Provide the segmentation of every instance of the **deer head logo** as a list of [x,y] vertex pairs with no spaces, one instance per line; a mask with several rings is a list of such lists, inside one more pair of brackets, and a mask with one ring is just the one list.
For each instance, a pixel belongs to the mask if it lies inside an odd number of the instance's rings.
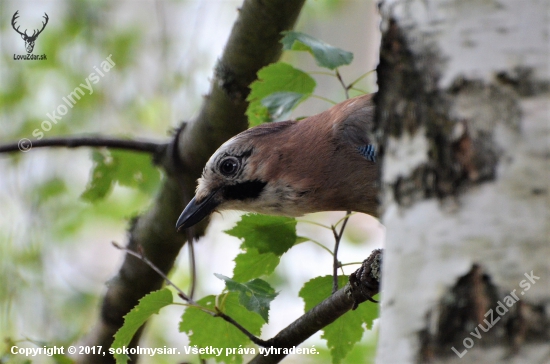
[[20,34],[25,43],[26,50],[28,54],[32,53],[36,40],[39,34],[43,31],[47,24],[49,19],[47,14],[45,13],[44,17],[46,22],[42,22],[43,26],[40,30],[35,29],[32,35],[28,36],[26,28],[24,32],[19,31],[19,25],[16,29],[16,21],[19,16],[17,10],[12,17],[12,26],[15,31]]

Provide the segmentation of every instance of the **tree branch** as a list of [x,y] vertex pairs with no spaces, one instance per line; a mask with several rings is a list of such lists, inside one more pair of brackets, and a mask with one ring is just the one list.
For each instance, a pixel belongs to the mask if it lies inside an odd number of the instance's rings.
[[191,297],[187,295],[175,284],[153,263],[145,256],[142,248],[138,245],[138,252],[135,252],[125,247],[120,246],[120,245],[113,241],[112,245],[116,248],[123,251],[127,254],[131,255],[137,258],[142,261],[154,270],[157,274],[161,276],[168,285],[173,287],[178,292],[178,296],[187,302],[191,304],[196,305],[196,304]]
[[216,307],[217,311],[217,312],[216,316],[221,318],[227,322],[231,324],[238,329],[245,335],[255,344],[259,346],[265,347],[269,347],[269,342],[261,339],[257,337],[232,318],[229,316],[225,314],[218,309]]
[[50,138],[33,141],[25,138],[16,143],[12,143],[0,145],[0,153],[23,152],[27,152],[32,148],[55,147],[77,148],[78,147],[102,147],[150,153],[154,155],[162,152],[167,146],[167,142],[162,143],[150,141],[123,139],[96,135],[93,136],[79,137],[74,137]]
[[[128,248],[132,250],[141,245],[146,256],[165,273],[171,269],[180,250],[187,240],[185,234],[178,234],[174,227],[176,220],[195,189],[196,181],[209,157],[223,142],[247,127],[247,120],[244,113],[248,104],[246,98],[249,92],[248,86],[254,80],[259,69],[279,59],[282,51],[280,31],[292,29],[297,19],[305,0],[290,1],[282,0],[257,1],[245,0],[240,10],[223,54],[216,68],[210,93],[206,98],[197,119],[181,127],[175,137],[174,142],[169,145],[161,157],[161,164],[166,170],[167,176],[149,210],[134,220],[130,229]],[[111,280],[103,302],[100,317],[95,327],[82,344],[110,347],[114,334],[123,323],[123,316],[131,310],[144,295],[161,287],[163,279],[133,256],[127,255],[116,279]],[[99,358],[91,354],[77,357],[78,363],[114,363],[113,358],[108,356]],[[205,222],[194,229],[193,237],[202,235],[206,226]],[[139,331],[131,344],[136,345],[139,338]]]
[[[276,348],[291,348],[300,344],[321,329],[333,322],[347,312],[356,308],[359,304],[368,300],[372,300],[372,296],[376,295],[379,291],[379,287],[381,278],[381,264],[383,251],[380,249],[376,249],[371,254],[363,263],[359,269],[350,276],[349,283],[343,288],[339,290],[299,318],[277,334],[274,338],[267,340],[268,344]],[[262,354],[255,357],[249,364],[271,364],[278,363],[287,355],[283,354],[274,354],[266,356]]]

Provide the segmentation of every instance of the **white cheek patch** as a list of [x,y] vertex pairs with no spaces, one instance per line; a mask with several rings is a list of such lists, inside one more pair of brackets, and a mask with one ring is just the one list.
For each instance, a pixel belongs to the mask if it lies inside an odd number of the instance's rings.
[[292,216],[301,216],[304,212],[298,207],[299,199],[296,191],[283,181],[276,183],[268,183],[258,198],[253,199],[225,201],[222,205],[219,206],[219,210],[242,210],[255,212],[264,214]]

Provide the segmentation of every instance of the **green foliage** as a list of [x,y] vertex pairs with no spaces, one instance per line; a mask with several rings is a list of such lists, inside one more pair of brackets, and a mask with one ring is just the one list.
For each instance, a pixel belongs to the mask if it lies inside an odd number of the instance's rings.
[[58,354],[56,354],[52,356],[56,364],[73,364],[75,363],[71,358],[66,355]]
[[[216,362],[235,363],[243,363],[242,354],[227,352],[226,349],[245,347],[250,344],[249,338],[231,324],[218,317],[214,317],[198,308],[192,306],[187,308],[182,317],[180,325],[180,331],[188,334],[191,346],[198,348],[206,348],[211,347],[224,349],[219,357],[214,353],[206,353],[200,355],[201,359],[215,358]],[[221,302],[218,308],[224,313],[229,316],[240,324],[253,334],[258,336],[265,321],[257,314],[248,310],[239,303],[239,299],[237,293],[229,293],[217,297]],[[202,307],[214,312],[216,308],[216,296],[209,295],[196,302]]]
[[[316,84],[315,80],[305,72],[295,68],[286,63],[280,62],[266,66],[258,72],[258,80],[253,82],[250,86],[251,91],[247,99],[250,103],[246,112],[249,119],[249,123],[250,127],[284,117],[293,108],[312,94],[315,88]],[[272,96],[275,92],[280,94],[277,96]],[[272,97],[265,101],[263,100],[268,96]],[[271,114],[269,110],[276,113]]]
[[[47,53],[47,62],[13,62],[9,51],[2,56],[7,67],[0,92],[0,103],[4,139],[34,138],[33,132],[40,129],[42,121],[61,103],[61,98],[77,87],[109,53],[116,65],[93,89],[93,93],[84,95],[44,137],[89,132],[118,133],[122,130],[132,130],[133,134],[152,134],[164,132],[173,117],[170,100],[165,95],[181,91],[181,82],[153,86],[144,93],[137,87],[139,97],[126,90],[137,85],[133,81],[140,58],[149,52],[161,54],[159,49],[142,49],[144,28],[129,24],[113,28],[106,23],[113,4],[86,0],[68,3],[51,21],[37,43],[35,53]],[[101,149],[92,152],[93,165],[88,185],[81,198],[94,204],[75,203],[80,181],[70,173],[55,173],[34,184],[29,179],[24,182],[27,209],[42,218],[33,220],[42,225],[32,227],[30,236],[4,231],[1,236],[0,269],[6,281],[0,288],[0,305],[13,322],[24,321],[25,312],[14,311],[19,302],[30,301],[42,294],[36,285],[50,291],[39,297],[55,308],[50,311],[51,332],[64,337],[66,346],[85,331],[95,318],[83,313],[97,304],[95,293],[81,291],[67,294],[54,285],[44,284],[48,277],[43,268],[47,253],[56,249],[51,245],[59,242],[74,243],[80,240],[77,234],[83,227],[92,231],[107,223],[121,230],[124,219],[146,203],[159,184],[162,175],[152,164],[149,156],[141,153]],[[232,279],[223,276],[230,294],[219,296],[220,309],[257,336],[268,318],[269,306],[277,294],[269,284],[256,278],[272,274],[286,250],[305,239],[297,237],[295,219],[256,215],[246,215],[228,234],[241,238],[243,252],[236,257]],[[266,67],[259,71],[258,80],[252,84],[247,113],[252,127],[266,121],[279,121],[287,118],[294,108],[313,94],[317,83],[308,73],[281,62]],[[180,329],[188,333],[192,344],[201,347],[235,348],[249,344],[249,339],[233,326],[194,307],[189,307],[183,315]],[[151,316],[172,301],[172,292],[165,289],[146,295],[125,318],[125,324],[116,334],[113,348],[127,345],[139,327]],[[309,51],[320,66],[332,69],[349,63],[351,53],[337,49],[302,33],[291,32],[286,34],[283,43],[287,50]],[[128,196],[113,192],[115,184],[139,191]],[[227,354],[215,361],[242,362],[241,354]],[[215,296],[208,296],[198,302],[214,312]],[[16,53],[24,53],[22,41],[16,38]],[[11,37],[18,37],[9,26],[4,30]],[[67,357],[54,357],[55,362],[67,363]],[[14,166],[23,154],[19,153],[12,158]],[[48,164],[54,165],[58,159],[46,158]],[[107,117],[116,123],[101,123]],[[125,362],[128,358],[118,357],[118,362]],[[165,38],[157,44],[169,44]],[[178,79],[172,73],[166,79]],[[24,290],[35,295],[22,295]],[[126,85],[123,90],[116,85]],[[36,310],[44,310],[43,304]]]
[[266,323],[269,321],[269,310],[271,301],[273,301],[278,294],[275,291],[268,283],[261,279],[257,278],[245,283],[240,283],[223,275],[214,273],[216,277],[226,282],[226,288],[231,292],[237,292],[239,295],[239,303],[249,310],[258,314],[264,319]]
[[[262,68],[258,73],[258,79],[250,85],[251,91],[246,101],[250,102],[246,112],[251,127],[267,122],[287,120],[292,110],[299,104],[311,96],[316,86],[315,80],[305,72],[295,68],[288,64],[282,62],[278,62]],[[334,70],[340,66],[349,65],[353,59],[353,53],[337,48],[306,34],[293,31],[285,31],[281,41],[284,50],[307,51],[313,56],[318,66]]]
[[266,97],[261,100],[261,104],[267,108],[268,113],[274,121],[282,121],[287,119],[291,112],[300,102],[304,100],[305,95],[300,93],[294,92],[275,92]]
[[[169,289],[165,288],[151,293],[143,297],[139,302],[128,314],[124,316],[124,323],[114,336],[114,340],[111,346],[112,349],[121,348],[128,345],[136,332],[153,314],[157,314],[161,308],[162,308],[173,303],[173,294]],[[128,363],[129,357],[124,354],[114,354],[117,364],[122,363]]]
[[134,187],[147,194],[152,194],[160,182],[160,171],[152,165],[151,158],[148,154],[117,150],[93,150],[92,157],[94,164],[89,183],[82,195],[82,199],[92,202],[105,198],[112,190],[113,185],[118,182],[121,186]]
[[66,184],[64,180],[60,178],[55,177],[46,181],[37,187],[37,188],[34,192],[37,200],[41,203],[43,203],[52,198],[57,197],[67,192],[67,188]]
[[240,221],[231,229],[225,231],[225,233],[243,240],[241,248],[245,249],[252,248],[257,249],[260,254],[268,253],[272,253],[280,256],[290,249],[295,243],[297,238],[296,231],[296,219],[282,216],[272,216],[257,214],[247,214],[242,216]]
[[[361,305],[355,310],[349,311],[332,323],[324,328],[322,338],[326,339],[331,353],[333,363],[340,363],[353,348],[356,343],[360,341],[364,331],[364,324],[367,329],[372,328],[372,321],[378,317],[378,306],[367,303]],[[332,293],[333,276],[324,276],[322,277],[317,277],[307,282],[299,292],[299,296],[303,298],[305,303],[305,311],[308,311],[320,303]],[[346,276],[339,276],[338,279],[340,289],[347,283],[349,278]]]
[[[376,335],[372,332],[365,332],[361,341],[352,347],[353,348],[340,363],[344,364],[355,364],[359,363],[364,364],[375,364],[376,350]],[[323,363],[327,363],[332,361],[332,355],[330,349],[319,345],[320,356],[324,359]]]
[[241,253],[234,259],[235,265],[233,272],[233,279],[238,282],[243,282],[258,277],[272,274],[280,261],[280,256],[270,252],[264,253],[259,253],[257,249],[251,248],[247,248],[245,252]]
[[308,51],[313,55],[318,66],[333,70],[341,66],[350,64],[353,59],[353,53],[334,47],[322,41],[304,33],[293,31],[283,31],[284,36],[281,41],[284,50]]
[[239,254],[235,259],[235,266],[233,272],[233,280],[236,282],[245,282],[263,276],[270,275],[275,269],[280,261],[280,257],[294,245],[302,241],[296,234],[296,220],[292,218],[277,216],[271,216],[256,214],[247,214],[242,216],[240,221],[231,229],[224,231],[230,235],[239,238],[243,241],[241,248],[244,252]]

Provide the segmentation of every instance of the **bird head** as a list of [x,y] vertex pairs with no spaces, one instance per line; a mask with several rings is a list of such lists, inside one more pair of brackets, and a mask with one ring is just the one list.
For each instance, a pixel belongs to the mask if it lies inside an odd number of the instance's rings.
[[224,143],[210,158],[204,168],[196,190],[195,197],[191,200],[178,219],[176,227],[179,230],[195,225],[214,211],[229,210],[246,210],[264,213],[271,212],[264,207],[269,204],[269,194],[264,193],[268,182],[265,177],[265,168],[262,168],[262,159],[258,154],[261,149],[261,136],[272,132],[276,129],[286,126],[288,122],[278,123],[274,129],[271,125],[262,126],[247,130]]

